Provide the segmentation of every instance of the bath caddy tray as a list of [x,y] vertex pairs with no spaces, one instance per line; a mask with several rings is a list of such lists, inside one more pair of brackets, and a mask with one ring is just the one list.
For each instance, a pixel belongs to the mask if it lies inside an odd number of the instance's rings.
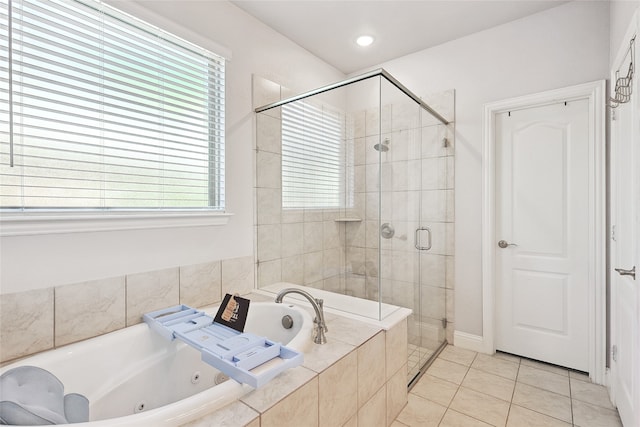
[[202,353],[202,360],[237,381],[257,388],[265,384],[285,370],[303,364],[303,354],[266,338],[247,333],[241,333],[229,327],[216,323],[213,317],[183,304],[144,314],[143,318],[150,328],[169,341],[179,339]]

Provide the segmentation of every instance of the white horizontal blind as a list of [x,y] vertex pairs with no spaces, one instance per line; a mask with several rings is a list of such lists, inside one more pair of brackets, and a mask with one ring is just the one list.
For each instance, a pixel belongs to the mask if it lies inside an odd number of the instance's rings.
[[98,2],[65,0],[0,0],[0,207],[7,209],[56,208],[123,209],[224,209],[224,59]]
[[305,101],[299,101],[282,106],[282,200],[283,208],[339,208],[343,205],[344,195],[344,165],[343,132],[344,114],[324,106],[317,106]]

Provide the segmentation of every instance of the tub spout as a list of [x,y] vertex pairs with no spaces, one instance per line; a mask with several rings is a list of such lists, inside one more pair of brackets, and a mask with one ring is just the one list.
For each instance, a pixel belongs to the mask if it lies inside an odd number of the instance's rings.
[[314,298],[313,296],[306,291],[294,288],[287,288],[279,292],[275,300],[276,303],[282,303],[283,297],[290,293],[295,293],[304,296],[311,304],[315,312],[316,316],[314,320],[314,343],[318,344],[322,344],[326,343],[325,333],[329,331],[325,322],[323,310],[323,300]]

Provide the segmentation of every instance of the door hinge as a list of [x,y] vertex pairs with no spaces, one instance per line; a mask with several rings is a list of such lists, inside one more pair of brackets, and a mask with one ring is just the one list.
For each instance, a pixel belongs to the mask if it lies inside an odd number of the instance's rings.
[[612,241],[616,241],[616,226],[614,225],[612,225],[611,230],[611,239]]
[[443,328],[446,329],[446,328],[448,324],[448,320],[445,318],[443,318],[441,319]]
[[617,362],[617,346],[615,345],[613,345],[611,353],[612,353],[612,359]]

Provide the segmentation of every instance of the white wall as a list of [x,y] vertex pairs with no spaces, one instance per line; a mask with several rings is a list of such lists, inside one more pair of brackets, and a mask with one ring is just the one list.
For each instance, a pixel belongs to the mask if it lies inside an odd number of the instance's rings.
[[609,51],[609,7],[607,2],[571,2],[526,18],[491,29],[385,63],[379,64],[419,96],[451,89],[456,89],[455,211],[455,318],[456,330],[482,336],[481,212],[482,208],[481,182],[482,108],[485,103],[585,82],[607,78]]
[[167,19],[187,29],[180,34],[186,38],[193,32],[231,50],[232,58],[227,64],[226,111],[226,179],[227,211],[234,214],[227,226],[107,232],[62,234],[38,236],[5,237],[0,240],[0,293],[10,293],[202,262],[253,255],[253,115],[251,92],[252,73],[258,74],[297,90],[307,90],[343,79],[343,74],[226,1],[142,1],[135,3],[126,1],[110,0],[111,4],[135,15],[142,9],[147,20],[159,26]]
[[[614,61],[619,50],[624,45],[626,48],[629,44],[629,40],[623,40],[625,33],[629,27],[635,12],[636,11],[640,10],[640,0],[612,0],[610,3],[610,64]],[[640,44],[640,40],[636,40],[636,53],[639,50],[637,46]]]

